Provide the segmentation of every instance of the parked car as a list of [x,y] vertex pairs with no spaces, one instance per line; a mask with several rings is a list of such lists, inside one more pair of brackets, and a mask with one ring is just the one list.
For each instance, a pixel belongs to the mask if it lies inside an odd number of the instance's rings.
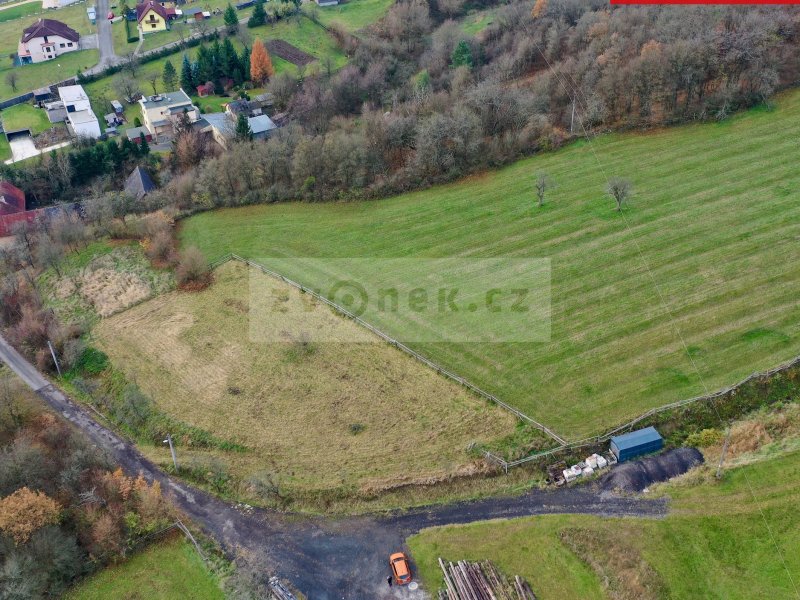
[[408,559],[403,552],[392,554],[389,558],[389,560],[395,582],[399,585],[404,585],[410,583],[412,580],[411,571]]

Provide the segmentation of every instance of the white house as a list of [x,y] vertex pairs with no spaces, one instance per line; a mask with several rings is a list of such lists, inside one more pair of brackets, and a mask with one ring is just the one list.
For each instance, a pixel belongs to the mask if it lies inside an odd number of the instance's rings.
[[99,122],[91,107],[89,98],[82,86],[78,85],[58,87],[59,96],[66,112],[66,119],[69,129],[74,135],[95,138],[100,137],[101,133]]
[[78,50],[80,35],[74,30],[62,22],[49,19],[39,19],[36,23],[23,30],[23,34],[18,46],[19,59],[22,64],[38,63],[53,59],[65,53]]
[[174,127],[185,113],[189,122],[194,123],[200,119],[200,113],[198,108],[192,104],[192,99],[181,89],[176,91],[144,97],[139,102],[141,106],[144,125],[148,130],[156,142],[169,141],[174,135]]

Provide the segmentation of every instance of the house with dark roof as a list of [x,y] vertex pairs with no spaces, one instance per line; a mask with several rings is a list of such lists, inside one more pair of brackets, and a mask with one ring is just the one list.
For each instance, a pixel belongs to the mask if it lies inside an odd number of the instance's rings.
[[138,165],[129,176],[125,182],[124,191],[129,195],[139,200],[143,199],[149,193],[157,189],[157,187],[148,172]]
[[18,46],[18,56],[22,64],[38,63],[53,59],[65,53],[75,51],[80,48],[79,44],[80,36],[77,32],[62,22],[50,19],[39,19],[36,23],[23,30],[23,34]]
[[166,9],[160,3],[153,0],[147,0],[138,4],[136,8],[138,25],[143,34],[153,33],[169,29],[169,18]]

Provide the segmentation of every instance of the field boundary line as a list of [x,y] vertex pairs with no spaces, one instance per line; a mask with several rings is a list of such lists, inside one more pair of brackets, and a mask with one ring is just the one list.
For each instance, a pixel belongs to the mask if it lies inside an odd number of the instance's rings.
[[386,342],[421,362],[441,375],[459,384],[479,396],[505,409],[543,432],[563,446],[567,441],[545,425],[539,422],[512,406],[504,402],[492,394],[480,388],[459,375],[448,370],[410,348],[359,317],[353,314],[343,307],[333,302],[319,293],[260,264],[235,254],[230,253],[211,263],[211,268],[215,269],[232,260],[244,263],[303,292],[308,294],[332,308],[337,312],[365,328]]

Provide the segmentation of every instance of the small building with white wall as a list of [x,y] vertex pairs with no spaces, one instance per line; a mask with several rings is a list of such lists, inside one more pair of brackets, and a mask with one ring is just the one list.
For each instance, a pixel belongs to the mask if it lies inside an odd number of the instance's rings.
[[77,136],[96,138],[100,137],[101,133],[99,122],[91,107],[90,99],[81,85],[77,85],[58,87],[59,95],[66,111],[66,120],[68,127],[73,134]]

